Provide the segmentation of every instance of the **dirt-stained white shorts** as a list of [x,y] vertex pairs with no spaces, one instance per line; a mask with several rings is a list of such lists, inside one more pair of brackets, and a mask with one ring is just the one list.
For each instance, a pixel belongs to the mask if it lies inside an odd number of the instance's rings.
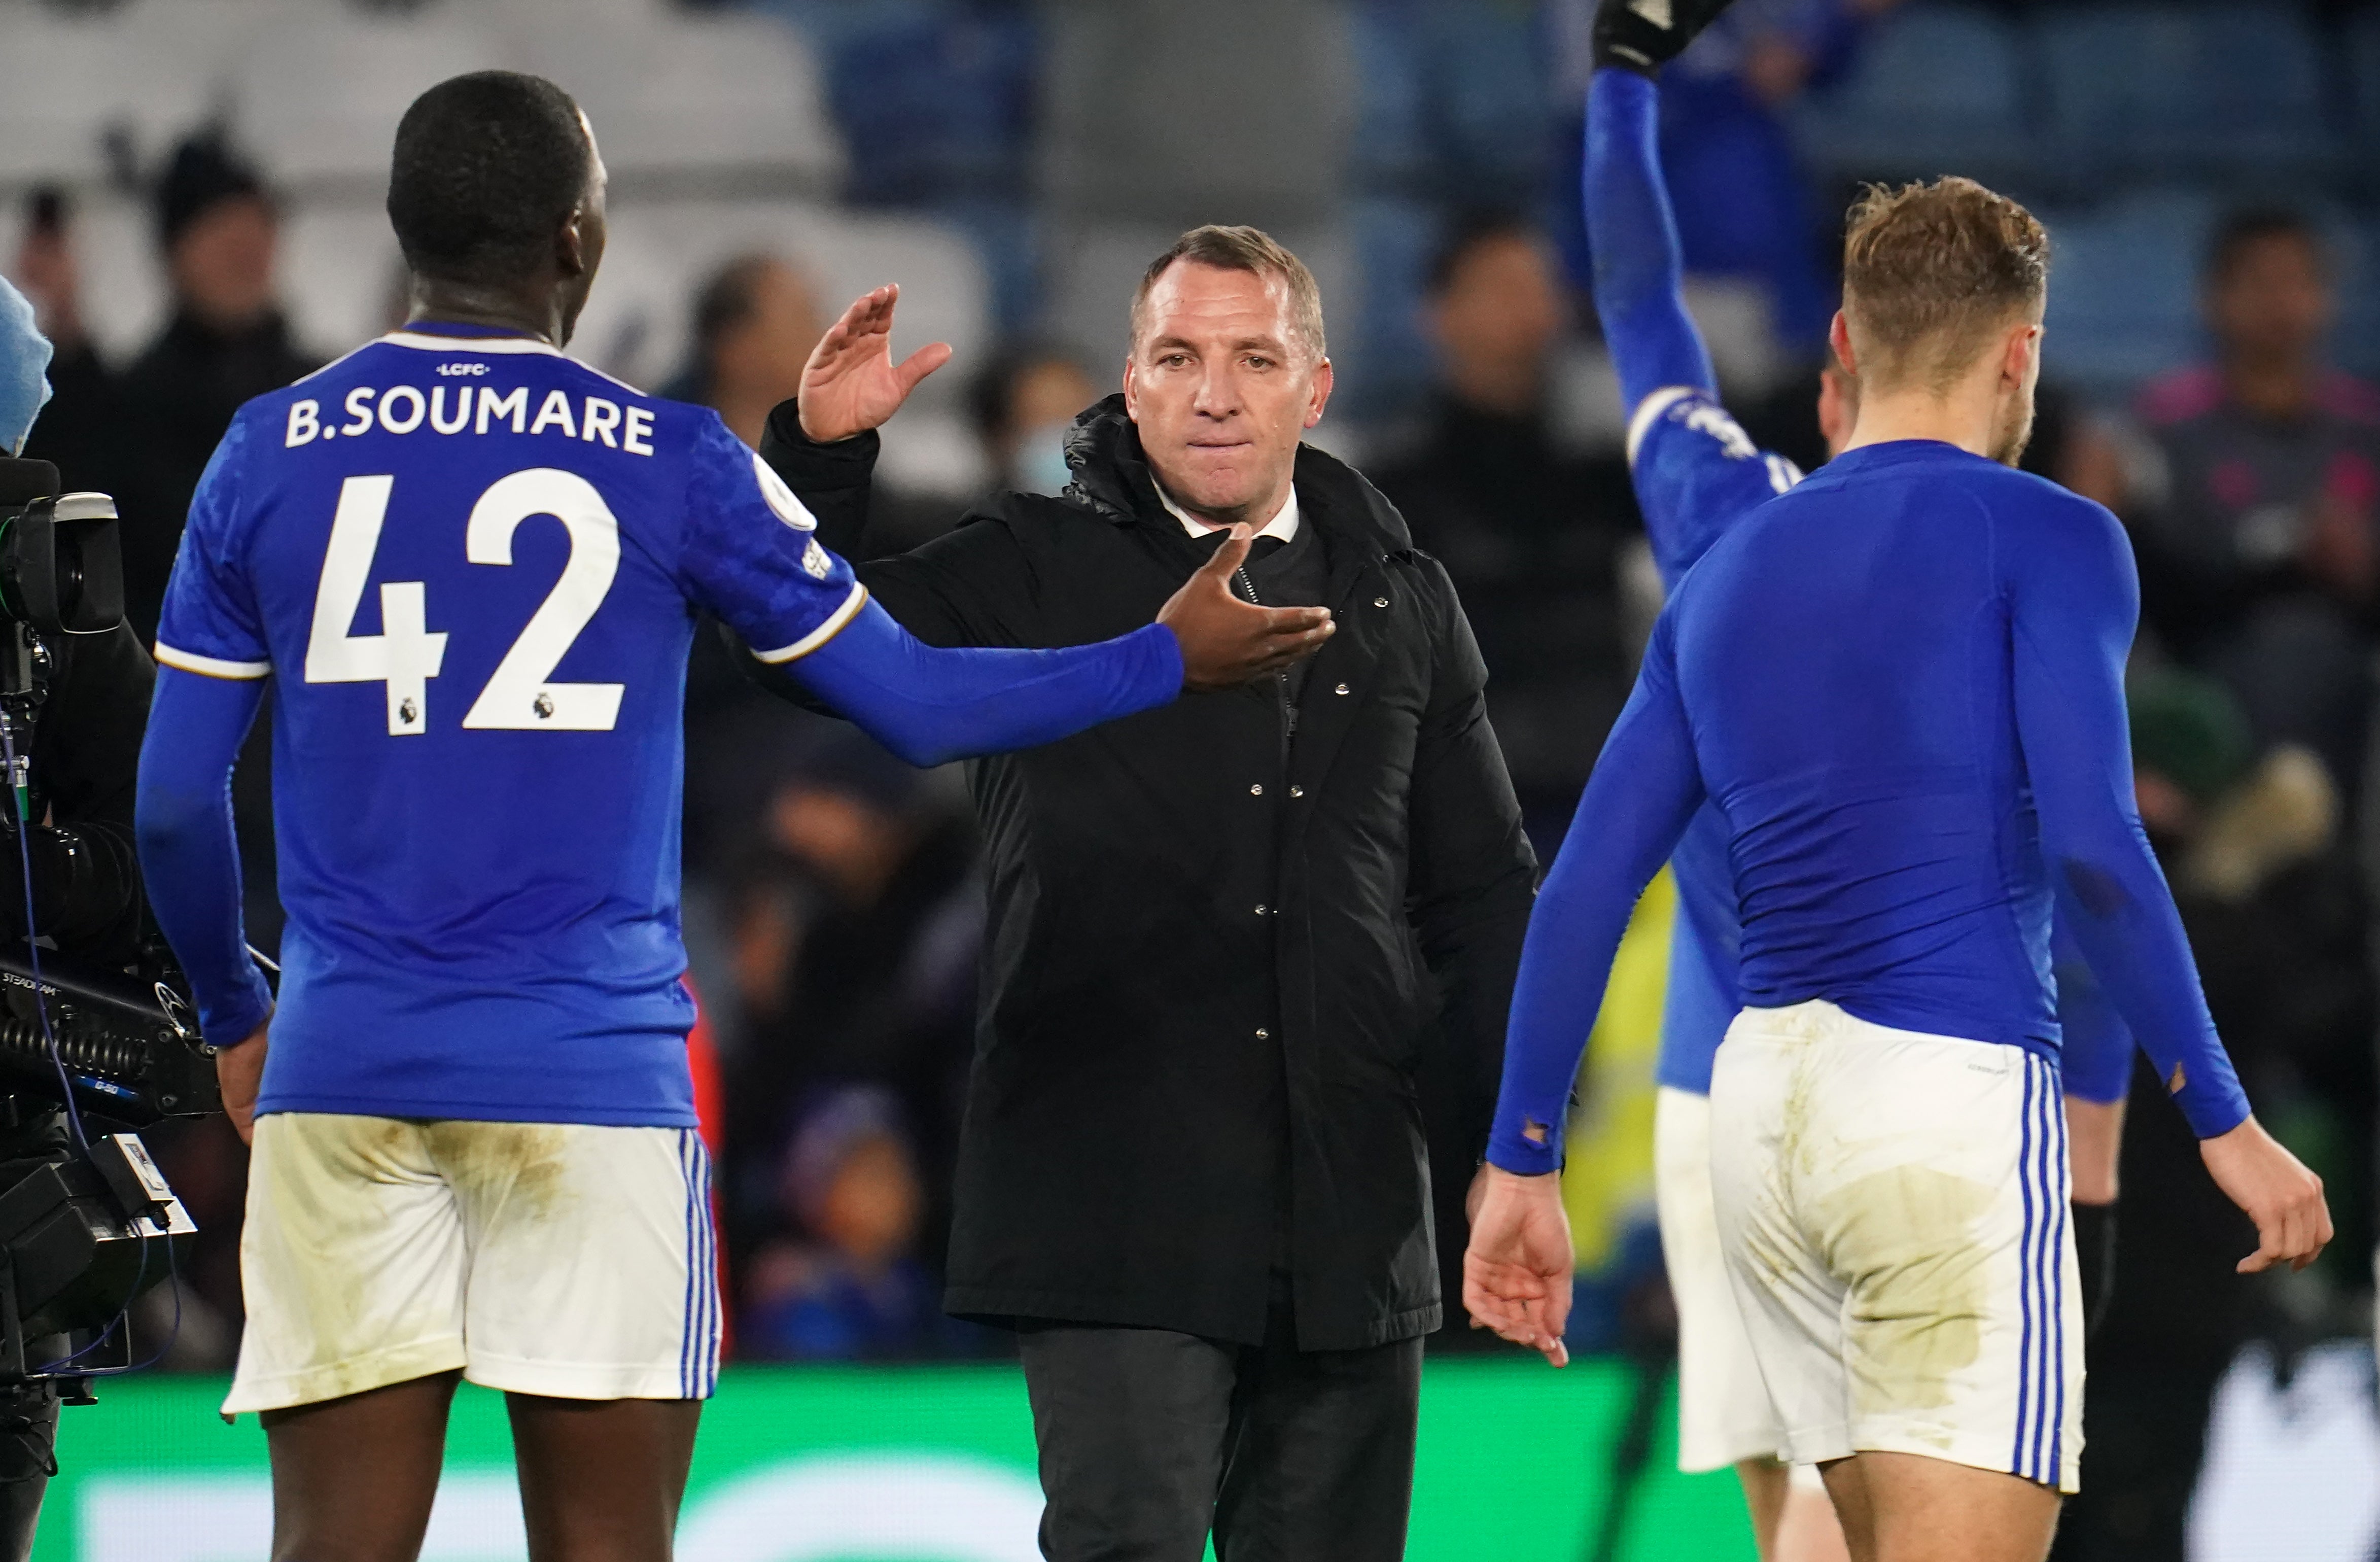
[[499,1390],[582,1399],[708,1397],[716,1384],[720,1326],[708,1158],[695,1132],[679,1129],[418,1119],[278,1112],[257,1120],[240,1257],[247,1321],[225,1415],[310,1404],[459,1368],[470,1381]]
[[1656,1102],[1656,1194],[1662,1251],[1678,1318],[1678,1462],[1681,1471],[1693,1473],[1729,1468],[1744,1460],[1774,1458],[1785,1442],[1762,1379],[1722,1254],[1711,1181],[1711,1108],[1707,1096],[1662,1085]]
[[2080,1285],[2068,1212],[2069,1178],[2061,1085],[2055,1065],[2015,1047],[1888,1029],[1860,1020],[1831,1003],[1814,1001],[1784,1008],[1742,1010],[1716,1056],[1711,1099],[1712,1189],[1722,1249],[1756,1361],[1782,1429],[1784,1457],[1814,1464],[1867,1450],[1910,1453],[2010,1473],[2069,1493],[2078,1489],[2083,1369]]

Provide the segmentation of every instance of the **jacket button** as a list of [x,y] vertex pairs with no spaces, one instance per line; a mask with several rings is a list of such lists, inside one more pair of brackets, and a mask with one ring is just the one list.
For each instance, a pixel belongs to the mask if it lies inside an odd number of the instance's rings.
[[1390,604],[1390,599],[1384,596],[1375,598],[1374,606],[1386,609]]
[[1255,1031],[1256,1040],[1268,1040],[1269,1036],[1269,1029],[1259,1028]]
[[1342,696],[1350,694],[1350,688],[1346,683],[1342,682],[1336,685],[1334,690],[1335,694]]
[[1261,784],[1252,784],[1249,789],[1251,796],[1262,796],[1264,788]]
[[1301,786],[1293,785],[1290,789],[1290,796],[1293,799],[1299,799],[1305,795]]
[[1255,909],[1255,914],[1260,917],[1269,914],[1268,906],[1259,903]]

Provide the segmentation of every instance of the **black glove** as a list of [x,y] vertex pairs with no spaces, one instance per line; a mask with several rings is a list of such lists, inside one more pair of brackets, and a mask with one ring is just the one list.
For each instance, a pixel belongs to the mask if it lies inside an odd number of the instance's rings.
[[1593,60],[1597,69],[1611,65],[1650,75],[1684,50],[1731,0],[1602,0],[1592,26]]
[[2105,1319],[2112,1295],[2117,1229],[2115,1204],[2071,1203],[2071,1207],[2087,1340]]

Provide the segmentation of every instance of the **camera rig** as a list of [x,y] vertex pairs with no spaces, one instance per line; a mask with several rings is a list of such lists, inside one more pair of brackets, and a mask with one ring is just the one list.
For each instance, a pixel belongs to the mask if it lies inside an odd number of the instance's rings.
[[[152,1161],[137,1130],[166,1118],[220,1110],[212,1059],[190,1007],[164,964],[143,976],[90,968],[31,943],[0,945],[0,1385],[53,1384],[71,1402],[89,1397],[79,1380],[129,1364],[130,1339],[115,1324],[139,1294],[173,1273],[197,1229]],[[59,494],[56,470],[43,462],[0,458],[0,735],[8,759],[0,850],[15,855],[30,819],[30,749],[55,662],[53,637],[115,632],[122,617],[121,566],[114,501],[101,494]],[[114,1360],[96,1359],[112,1336]]]

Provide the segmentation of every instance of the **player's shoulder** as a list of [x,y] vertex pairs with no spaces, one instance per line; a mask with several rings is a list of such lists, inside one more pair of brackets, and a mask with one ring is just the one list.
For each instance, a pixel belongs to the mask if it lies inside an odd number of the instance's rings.
[[1988,513],[2004,567],[2129,576],[2134,568],[2130,540],[2119,519],[2106,506],[2043,476],[1989,462],[1989,470],[1974,472],[1968,483]]

